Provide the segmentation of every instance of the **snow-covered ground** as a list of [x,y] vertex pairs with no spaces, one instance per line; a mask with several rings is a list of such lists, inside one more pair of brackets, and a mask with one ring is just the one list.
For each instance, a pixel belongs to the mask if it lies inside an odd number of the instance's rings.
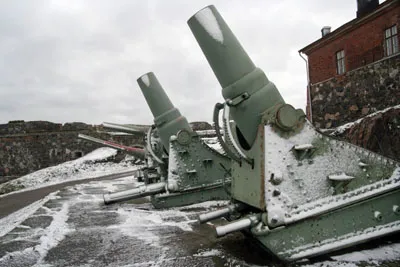
[[272,261],[267,255],[255,246],[247,246],[250,242],[240,234],[232,235],[219,239],[215,239],[213,226],[225,222],[214,222],[209,225],[199,225],[196,220],[198,215],[208,210],[214,210],[226,205],[227,201],[210,201],[189,206],[156,211],[148,202],[128,203],[104,206],[101,195],[108,190],[122,190],[132,186],[132,180],[127,177],[114,180],[93,181],[87,184],[80,184],[55,192],[40,200],[0,220],[0,267],[27,266],[45,267],[54,266],[177,266],[245,266],[249,267],[264,266],[346,267],[369,266],[379,266],[389,263],[393,266],[400,262],[400,243],[385,243],[376,248],[340,255],[318,262],[304,262],[287,265]]
[[[42,199],[35,202],[0,219],[0,267],[33,266],[39,267],[62,266],[196,266],[289,266],[322,267],[392,266],[400,266],[400,242],[396,240],[386,241],[377,247],[335,256],[315,263],[303,262],[287,265],[274,261],[262,250],[254,246],[249,246],[250,241],[239,233],[216,239],[213,227],[226,222],[216,221],[203,225],[197,223],[198,214],[226,206],[227,201],[212,201],[163,210],[155,210],[146,198],[130,203],[119,203],[108,206],[103,205],[103,193],[124,190],[139,185],[131,176],[118,179],[95,181],[68,187],[52,193]],[[23,185],[30,189],[70,181],[134,170],[138,167],[128,160],[119,163],[97,162],[115,156],[116,152],[113,148],[101,148],[79,159],[41,170],[13,181]],[[211,139],[211,145],[217,145]]]
[[[32,190],[38,188],[70,181],[86,179],[106,175],[122,172],[132,171],[137,169],[137,165],[135,165],[129,157],[119,163],[109,162],[104,162],[104,161],[113,157],[117,154],[117,150],[112,148],[103,147],[98,149],[97,149],[78,159],[66,162],[59,165],[46,168],[7,182],[0,185],[0,192],[5,191],[6,188],[15,189],[16,190],[10,193],[20,192],[26,190]],[[0,195],[0,196],[1,197],[7,194]]]

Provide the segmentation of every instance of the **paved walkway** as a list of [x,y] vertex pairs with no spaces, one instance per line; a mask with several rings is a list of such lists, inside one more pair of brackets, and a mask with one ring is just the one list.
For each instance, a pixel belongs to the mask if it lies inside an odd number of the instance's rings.
[[136,170],[132,171],[114,174],[80,180],[71,181],[36,189],[8,195],[4,197],[0,197],[0,219],[36,201],[41,199],[51,193],[55,191],[59,190],[68,186],[80,184],[87,183],[91,181],[106,180],[115,179],[128,176],[132,176],[136,174]]

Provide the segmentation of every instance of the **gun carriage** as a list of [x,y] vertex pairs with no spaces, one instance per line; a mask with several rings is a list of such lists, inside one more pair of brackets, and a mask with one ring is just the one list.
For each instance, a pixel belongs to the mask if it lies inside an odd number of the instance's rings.
[[225,102],[216,104],[213,117],[218,130],[218,114],[223,110],[223,128],[226,136],[225,141],[219,136],[224,148],[232,161],[231,170],[231,204],[223,209],[200,215],[199,220],[203,222],[222,217],[227,218],[230,222],[225,225],[216,227],[217,237],[241,230],[252,236],[268,251],[285,261],[291,261],[327,253],[399,231],[400,227],[400,163],[367,150],[333,138],[317,131],[306,118],[304,112],[286,103],[276,87],[267,77],[262,70],[256,67],[214,6],[209,6],[201,10],[188,20],[189,26],[222,88],[222,94]]

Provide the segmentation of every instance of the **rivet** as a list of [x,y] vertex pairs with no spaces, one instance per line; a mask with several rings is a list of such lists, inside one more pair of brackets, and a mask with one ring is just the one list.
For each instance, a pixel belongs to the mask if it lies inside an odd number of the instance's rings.
[[400,214],[400,207],[397,205],[393,205],[393,212],[398,215]]
[[273,196],[275,197],[280,195],[282,193],[278,190],[276,188],[273,192]]
[[271,224],[273,224],[273,225],[277,223],[278,222],[277,218],[272,218],[271,220]]
[[377,211],[374,212],[374,217],[376,221],[381,221],[382,220],[382,216],[381,212]]

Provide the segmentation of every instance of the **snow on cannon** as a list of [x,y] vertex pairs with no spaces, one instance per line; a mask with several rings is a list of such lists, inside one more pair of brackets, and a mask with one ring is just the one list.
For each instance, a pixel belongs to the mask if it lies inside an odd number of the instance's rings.
[[[199,216],[202,222],[225,216],[230,222],[223,226],[216,227],[217,235],[221,236],[239,230],[245,231],[257,240],[265,250],[271,252],[284,261],[291,261],[320,255],[368,241],[400,230],[400,170],[399,163],[367,150],[325,135],[319,132],[307,121],[303,112],[285,103],[275,85],[269,81],[263,71],[255,66],[214,6],[209,6],[201,10],[188,20],[189,26],[222,88],[222,94],[225,100],[224,104],[217,104],[214,111],[215,123],[218,129],[218,115],[223,108],[223,126],[226,142],[223,146],[232,161],[231,174],[231,204],[227,208]],[[235,125],[230,124],[228,120],[234,120]]]
[[154,126],[148,131],[147,144],[156,143],[152,140],[153,132],[157,132],[159,140],[158,147],[162,155],[153,155],[152,146],[146,146],[155,162],[159,163],[159,182],[145,185],[130,190],[105,195],[105,199],[110,197],[116,200],[134,199],[150,195],[152,204],[157,208],[164,208],[187,205],[210,200],[228,199],[228,190],[230,186],[230,180],[226,179],[228,175],[231,163],[229,158],[213,149],[203,142],[200,134],[192,130],[186,118],[174,107],[154,74],[150,72],[140,77],[137,81],[154,117]]

